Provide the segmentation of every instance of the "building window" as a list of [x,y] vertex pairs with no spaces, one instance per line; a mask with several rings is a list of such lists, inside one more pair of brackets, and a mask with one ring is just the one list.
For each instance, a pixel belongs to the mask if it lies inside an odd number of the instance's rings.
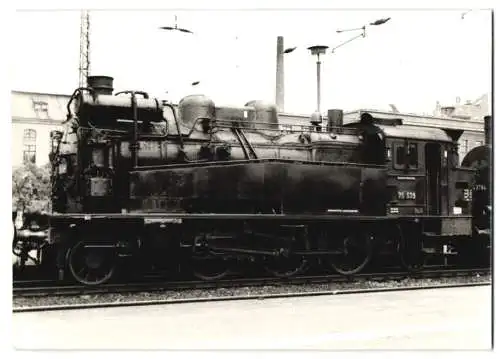
[[25,144],[23,148],[23,162],[26,163],[36,163],[36,145]]
[[47,114],[48,112],[48,103],[44,101],[33,100],[33,108],[35,112],[35,113],[40,114],[38,113],[43,113]]
[[23,162],[26,163],[36,163],[36,138],[37,134],[35,130],[31,129],[26,129],[24,130],[23,139]]
[[36,131],[32,129],[25,129],[24,132],[23,139],[25,143],[28,142],[36,142]]

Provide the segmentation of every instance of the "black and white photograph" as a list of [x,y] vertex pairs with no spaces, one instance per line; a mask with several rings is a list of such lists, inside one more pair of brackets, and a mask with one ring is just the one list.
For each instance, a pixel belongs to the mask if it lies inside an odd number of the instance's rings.
[[378,351],[467,351],[490,352],[494,349],[493,290],[493,137],[494,9],[485,7],[429,8],[335,8],[334,4],[308,8],[308,3],[243,4],[241,8],[217,3],[188,8],[174,2],[161,8],[70,8],[43,8],[39,4],[17,9],[11,13],[9,65],[11,186],[11,222],[4,224],[12,240],[8,295],[12,300],[10,344],[16,354],[37,351],[138,350],[191,351],[292,352]]

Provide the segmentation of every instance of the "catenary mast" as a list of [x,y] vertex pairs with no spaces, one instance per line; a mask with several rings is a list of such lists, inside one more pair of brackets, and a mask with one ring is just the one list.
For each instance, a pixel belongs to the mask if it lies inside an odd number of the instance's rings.
[[90,68],[90,10],[81,10],[80,31],[80,49],[79,72],[79,87],[87,87],[87,79],[89,74]]

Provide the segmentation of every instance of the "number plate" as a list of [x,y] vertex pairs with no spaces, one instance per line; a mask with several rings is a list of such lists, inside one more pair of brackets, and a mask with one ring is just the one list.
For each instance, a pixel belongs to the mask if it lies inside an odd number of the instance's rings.
[[468,202],[472,201],[472,189],[464,189],[463,192],[463,196],[464,200]]
[[398,191],[398,200],[416,200],[416,193],[413,191]]

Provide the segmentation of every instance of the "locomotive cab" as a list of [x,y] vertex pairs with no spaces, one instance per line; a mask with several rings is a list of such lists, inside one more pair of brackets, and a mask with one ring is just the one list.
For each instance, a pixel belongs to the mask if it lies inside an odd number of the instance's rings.
[[363,162],[379,165],[384,165],[387,169],[388,180],[387,185],[390,194],[390,198],[387,204],[387,215],[399,216],[404,215],[450,216],[470,215],[470,204],[465,197],[470,181],[470,171],[457,166],[458,158],[456,142],[463,131],[403,125],[402,119],[385,118],[375,118],[367,113],[362,113],[359,122],[350,123],[348,126],[362,129],[362,152]]

